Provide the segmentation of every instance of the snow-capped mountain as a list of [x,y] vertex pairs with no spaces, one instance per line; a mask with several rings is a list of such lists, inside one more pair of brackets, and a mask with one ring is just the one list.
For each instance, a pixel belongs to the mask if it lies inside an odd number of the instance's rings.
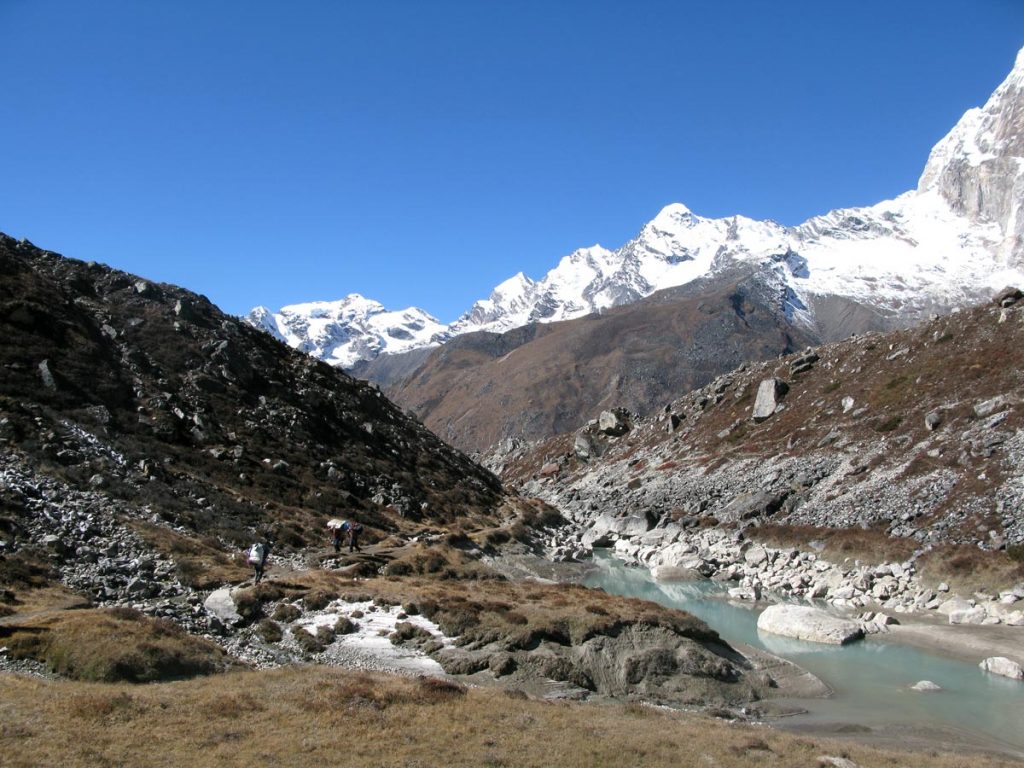
[[767,266],[783,296],[781,301],[789,318],[824,339],[840,337],[854,330],[910,323],[934,311],[947,311],[974,301],[1009,283],[1024,282],[1024,50],[1020,51],[1012,71],[983,107],[969,110],[932,151],[916,189],[870,207],[835,210],[794,227],[737,216],[715,219],[700,217],[681,204],[668,205],[629,242],[615,251],[597,245],[575,251],[538,281],[519,273],[501,284],[448,327],[418,309],[389,314],[381,306],[360,297],[357,304],[374,306],[373,314],[329,309],[339,305],[316,303],[287,307],[275,316],[259,307],[248,319],[298,347],[343,366],[380,354],[440,343],[455,335],[476,331],[502,332],[531,323],[567,320],[635,301],[662,289],[678,286],[744,264]]
[[389,312],[379,303],[356,293],[337,301],[301,303],[284,307],[275,313],[265,307],[256,307],[244,318],[249,324],[262,329],[289,345],[334,365],[349,368],[360,360],[371,359],[383,353],[398,353],[441,343],[450,337],[446,327],[435,318],[422,310],[415,308]]

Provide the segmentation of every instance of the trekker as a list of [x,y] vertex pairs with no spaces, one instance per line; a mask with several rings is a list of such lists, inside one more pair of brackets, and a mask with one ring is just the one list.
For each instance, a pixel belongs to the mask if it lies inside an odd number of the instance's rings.
[[361,551],[358,541],[359,534],[362,532],[362,524],[354,521],[349,527],[348,531],[349,541],[349,552],[357,551]]
[[258,584],[262,579],[270,550],[270,545],[266,542],[256,542],[250,549],[248,555],[248,562],[254,569],[254,584]]
[[331,529],[332,533],[332,541],[335,553],[339,553],[342,545],[343,537],[342,526],[336,526]]

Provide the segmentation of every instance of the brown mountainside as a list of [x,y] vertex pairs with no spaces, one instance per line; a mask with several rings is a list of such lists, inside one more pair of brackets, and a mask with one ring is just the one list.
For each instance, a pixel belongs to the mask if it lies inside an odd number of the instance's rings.
[[605,409],[619,407],[643,414],[659,409],[677,393],[702,386],[717,375],[748,360],[758,360],[790,352],[813,340],[788,322],[783,311],[785,293],[756,273],[742,271],[664,291],[640,302],[570,321],[529,326],[502,334],[478,333],[461,336],[432,351],[420,365],[403,367],[386,357],[357,369],[355,374],[379,381],[395,402],[415,412],[425,424],[451,443],[466,450],[484,450],[508,438],[539,439],[572,430]]
[[652,528],[672,523],[737,528],[773,526],[803,540],[835,530],[853,530],[883,548],[896,539],[907,542],[906,552],[950,544],[1024,555],[1024,356],[1024,301],[1006,307],[984,306],[942,317],[910,330],[860,336],[766,362],[745,365],[686,395],[676,396],[662,412],[636,422],[626,435],[608,436],[595,422],[573,433],[492,455],[492,463],[508,481],[551,501],[585,527],[602,515],[640,515]]

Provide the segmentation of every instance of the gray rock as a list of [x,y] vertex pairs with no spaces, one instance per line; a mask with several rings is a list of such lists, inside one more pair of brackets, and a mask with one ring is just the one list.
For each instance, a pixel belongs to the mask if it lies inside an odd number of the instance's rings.
[[858,768],[857,764],[848,758],[833,756],[818,756],[818,764],[819,768]]
[[807,606],[780,604],[771,606],[763,611],[757,622],[757,630],[812,642],[841,645],[860,639],[864,634],[862,627],[855,621],[836,617],[819,609]]
[[204,602],[204,607],[208,614],[229,626],[233,626],[242,622],[243,618],[238,612],[231,593],[231,589],[226,587],[214,591]]
[[1024,671],[1020,664],[1005,657],[990,657],[983,660],[979,665],[982,670],[989,673],[1019,680],[1024,679]]
[[776,378],[762,380],[759,385],[752,414],[752,418],[756,421],[763,421],[774,414],[782,398],[788,390],[788,384]]
[[985,609],[979,606],[954,610],[948,613],[948,620],[949,624],[963,624],[978,625],[983,623],[987,617],[987,613]]
[[602,411],[598,420],[598,427],[600,431],[609,436],[621,436],[630,430],[630,424],[623,411],[618,409],[614,411]]
[[912,690],[918,692],[939,692],[943,690],[943,688],[932,681],[927,680],[923,680],[909,687]]
[[[958,596],[955,596],[939,604],[937,611],[948,616],[955,611],[961,611],[969,609],[973,607],[972,603]],[[939,592],[948,591],[948,585],[941,583],[938,588]]]
[[39,363],[38,367],[43,384],[47,389],[54,390],[56,389],[56,385],[55,380],[49,366],[49,360],[44,360]]
[[1004,396],[1000,395],[984,401],[975,404],[973,409],[977,417],[983,418],[991,415],[997,411],[1004,409],[1009,403],[1008,399]]
[[585,460],[597,455],[594,444],[586,434],[581,432],[576,434],[574,445],[574,452],[578,458]]
[[930,411],[925,417],[925,426],[929,431],[933,431],[941,425],[942,421],[942,417],[940,411]]
[[770,516],[779,510],[786,498],[786,494],[767,491],[761,491],[752,493],[742,494],[736,497],[714,515],[722,522],[737,522],[753,518]]
[[1024,298],[1024,294],[1020,289],[1011,286],[1007,286],[996,294],[993,298],[994,303],[1000,307],[1007,307],[1012,305]]
[[768,558],[768,554],[765,548],[761,546],[753,546],[744,553],[744,559],[748,565],[755,566],[755,567],[765,562]]

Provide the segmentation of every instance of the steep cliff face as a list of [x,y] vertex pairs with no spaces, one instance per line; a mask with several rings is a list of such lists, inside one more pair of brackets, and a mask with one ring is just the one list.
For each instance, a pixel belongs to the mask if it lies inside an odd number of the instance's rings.
[[936,190],[957,213],[980,225],[995,223],[1002,229],[1002,240],[996,252],[1005,266],[1024,267],[1024,117],[1024,49],[1018,55],[1013,70],[983,107],[969,110],[951,131],[932,150],[918,187],[920,193]]

